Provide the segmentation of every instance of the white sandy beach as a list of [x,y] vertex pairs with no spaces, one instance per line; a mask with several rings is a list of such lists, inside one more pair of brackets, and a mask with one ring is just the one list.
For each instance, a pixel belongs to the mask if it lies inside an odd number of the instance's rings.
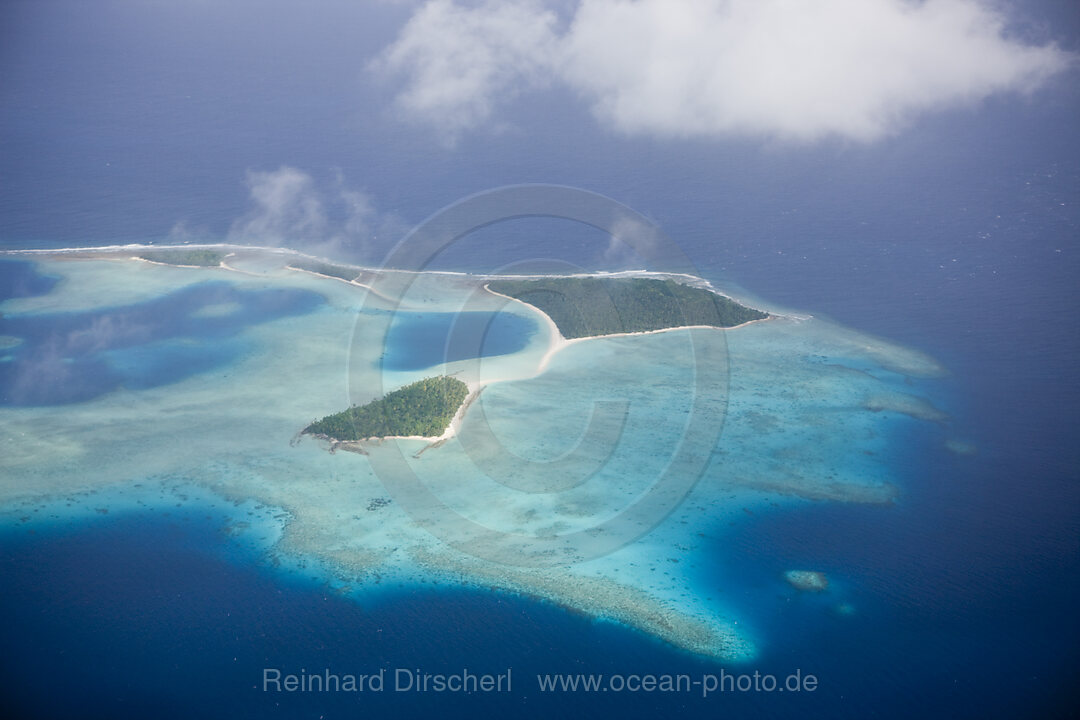
[[[725,328],[706,325],[687,325],[644,331],[616,333],[569,339],[565,338],[554,321],[548,315],[538,308],[516,298],[494,291],[485,282],[484,289],[491,294],[526,307],[540,317],[547,328],[551,341],[537,368],[538,373],[544,372],[555,355],[571,345],[587,341],[623,337],[645,336],[676,331],[697,329],[727,331],[733,330],[772,319],[773,315],[757,320],[752,320],[738,325]],[[613,276],[609,273],[606,277]]]
[[[115,391],[92,401],[52,407],[0,409],[0,508],[16,516],[48,513],[50,498],[104,506],[141,488],[183,479],[234,503],[253,502],[280,509],[282,528],[266,552],[288,563],[322,567],[329,581],[376,593],[373,577],[399,576],[402,582],[443,580],[531,595],[632,626],[689,651],[733,661],[753,656],[751,637],[721,597],[709,601],[682,568],[710,562],[702,536],[741,519],[744,509],[810,501],[890,503],[897,493],[885,459],[899,429],[932,419],[902,375],[864,370],[893,366],[914,374],[933,375],[937,366],[919,354],[823,321],[757,323],[757,329],[721,335],[701,331],[701,343],[730,351],[730,388],[706,388],[694,398],[725,419],[721,453],[673,517],[609,556],[531,569],[481,561],[426,531],[398,502],[366,511],[373,499],[387,497],[386,479],[373,469],[379,453],[398,455],[391,439],[365,445],[372,457],[326,453],[323,443],[289,443],[304,423],[348,404],[350,381],[372,397],[420,378],[416,372],[382,372],[379,343],[349,343],[355,333],[379,332],[391,292],[370,317],[360,312],[368,287],[284,268],[295,253],[270,250],[226,268],[182,268],[125,261],[140,249],[21,254],[42,263],[44,272],[65,277],[47,296],[9,300],[4,313],[82,312],[143,302],[219,275],[248,290],[276,286],[318,291],[325,299],[323,310],[246,327],[242,334],[251,349],[228,366],[154,388]],[[404,438],[406,462],[449,510],[507,537],[507,552],[530,540],[559,539],[602,523],[650,488],[684,433],[690,368],[672,356],[683,345],[670,330],[566,340],[546,314],[522,302],[479,290],[489,278],[447,273],[416,276],[418,288],[403,300],[424,311],[453,313],[480,294],[475,307],[494,312],[514,300],[513,312],[535,317],[542,329],[516,354],[447,364],[443,371],[467,382],[468,396],[440,438]],[[596,399],[629,398],[629,408],[619,441],[594,477],[570,489],[524,493],[501,484],[476,463],[503,451],[512,471],[540,481],[575,471],[558,463],[575,448]],[[488,424],[496,436],[486,446],[471,423]]]

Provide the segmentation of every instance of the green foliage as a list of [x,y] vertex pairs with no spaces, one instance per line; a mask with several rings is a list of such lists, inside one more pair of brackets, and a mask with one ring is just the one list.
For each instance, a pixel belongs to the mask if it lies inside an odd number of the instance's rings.
[[225,259],[225,253],[209,249],[168,249],[143,253],[138,257],[150,261],[175,265],[216,267]]
[[357,269],[342,265],[313,260],[297,259],[289,264],[295,268],[342,279],[347,281],[351,281],[358,277],[361,272]]
[[637,332],[696,325],[703,325],[724,328],[768,317],[767,313],[746,307],[730,299],[704,289],[691,287],[671,280],[636,278],[573,278],[568,277],[531,280],[499,280],[489,283],[488,287],[493,291],[516,298],[540,309],[553,320],[565,338],[574,338],[630,332]]
[[378,437],[415,435],[427,437],[437,437],[443,433],[468,395],[468,387],[463,381],[447,376],[440,376],[421,380],[394,391],[363,406],[354,406],[346,410],[323,418],[304,429],[305,434],[320,435],[343,441]]

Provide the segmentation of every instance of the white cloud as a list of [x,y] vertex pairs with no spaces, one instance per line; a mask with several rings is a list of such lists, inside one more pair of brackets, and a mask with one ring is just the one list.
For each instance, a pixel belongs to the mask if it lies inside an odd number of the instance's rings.
[[380,215],[367,193],[348,187],[341,171],[337,172],[330,183],[318,184],[310,174],[296,168],[283,166],[274,171],[247,171],[250,205],[248,211],[233,223],[228,234],[228,241],[269,246],[283,245],[326,257],[346,259],[362,259],[373,250],[380,233],[384,236],[384,244],[394,239],[402,224],[395,217]]
[[573,89],[588,103],[599,121],[626,134],[709,137],[733,134],[811,141],[832,136],[869,141],[894,132],[919,115],[1009,91],[1030,92],[1074,60],[1056,47],[1026,45],[1008,36],[1005,17],[982,0],[581,0],[564,31],[558,33],[555,15],[537,3],[517,0],[466,7],[449,0],[433,0],[419,9],[374,67],[407,79],[397,101],[407,113],[430,122],[451,137],[490,121],[496,105],[549,77]]
[[615,218],[613,225],[609,243],[602,256],[605,267],[617,269],[642,269],[648,267],[658,249],[659,241],[656,228],[631,217],[624,216]]
[[323,200],[314,187],[314,182],[310,175],[295,168],[283,166],[277,170],[268,172],[247,171],[247,180],[252,206],[246,215],[233,223],[229,236],[232,241],[279,244],[285,241],[301,241],[321,238],[325,233],[327,221]]
[[397,104],[409,115],[438,119],[437,126],[448,139],[454,139],[461,131],[489,121],[495,103],[523,89],[543,82],[554,57],[556,38],[554,31],[555,15],[532,0],[488,1],[478,7],[468,8],[457,5],[453,0],[430,0],[411,17],[396,42],[372,65],[379,72],[408,75],[410,83],[397,97]]

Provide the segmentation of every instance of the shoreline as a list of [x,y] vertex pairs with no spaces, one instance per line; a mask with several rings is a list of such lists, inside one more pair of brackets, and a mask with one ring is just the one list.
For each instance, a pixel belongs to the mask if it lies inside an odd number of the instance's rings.
[[368,454],[363,449],[363,444],[377,445],[386,440],[416,440],[430,443],[416,454],[417,456],[426,450],[443,444],[455,436],[459,430],[468,409],[479,396],[486,385],[502,380],[489,380],[476,382],[466,382],[468,393],[455,413],[446,429],[438,436],[419,436],[415,435],[405,436],[395,435],[381,436],[374,436],[357,440],[339,440],[323,434],[310,435],[314,438],[328,440],[331,444],[331,451],[339,448],[349,451],[360,451],[360,454]]
[[[561,351],[574,344],[586,341],[604,339],[650,335],[682,330],[701,329],[728,331],[771,320],[781,316],[768,312],[766,317],[747,321],[731,327],[723,327],[708,325],[687,325],[641,331],[634,331],[573,338],[565,338],[552,318],[542,310],[524,301],[493,290],[489,287],[489,283],[484,283],[482,288],[489,293],[523,305],[542,317],[549,330],[551,341],[539,364],[537,374],[543,373],[547,368],[552,358]],[[563,276],[533,276],[536,277],[574,277],[569,275]]]
[[[490,378],[466,382],[469,392],[444,432],[438,436],[399,435],[379,436],[345,441],[323,435],[311,436],[329,441],[333,450],[339,449],[367,454],[363,448],[364,444],[378,444],[386,440],[412,440],[429,442],[413,456],[418,457],[427,450],[441,446],[457,435],[467,412],[486,386],[494,383],[528,379],[539,376],[547,370],[551,360],[557,353],[574,344],[592,340],[650,335],[682,330],[701,329],[723,331],[733,330],[757,323],[765,322],[778,317],[771,314],[764,318],[749,321],[730,327],[721,327],[706,325],[679,326],[645,331],[626,332],[567,339],[563,337],[554,321],[543,311],[523,301],[491,290],[486,283],[482,286],[487,292],[521,304],[542,316],[549,330],[549,344],[538,364],[536,372],[532,375],[510,378]],[[363,285],[339,278],[297,268],[289,268],[352,285]]]
[[[331,451],[340,449],[366,455],[365,445],[377,445],[386,440],[411,440],[427,442],[426,446],[413,455],[417,458],[427,450],[441,446],[457,435],[464,420],[465,415],[485,387],[489,384],[534,378],[544,373],[555,355],[574,344],[592,340],[650,335],[675,331],[697,329],[728,331],[775,319],[781,316],[768,312],[766,317],[749,321],[728,327],[705,325],[686,325],[642,331],[635,331],[574,338],[565,338],[552,318],[540,309],[519,299],[491,290],[488,283],[484,282],[481,286],[487,293],[520,304],[539,316],[548,329],[548,345],[538,363],[535,372],[529,375],[480,379],[466,382],[468,393],[444,432],[438,436],[398,435],[378,436],[353,440],[341,440],[324,435],[311,436],[329,441]],[[398,302],[362,283],[287,265],[288,269],[366,289],[391,302]],[[566,275],[530,277],[572,277]],[[494,278],[498,276],[476,276],[486,278]]]
[[217,265],[192,265],[176,263],[171,263],[153,260],[136,255],[132,255],[127,258],[132,261],[146,263],[159,266],[170,267],[175,267],[191,269],[219,269],[234,270],[226,265],[224,259]]
[[[565,338],[552,318],[542,310],[517,298],[492,290],[488,281],[502,279],[582,278],[681,278],[691,285],[737,302],[743,302],[718,290],[706,279],[691,274],[636,270],[602,271],[564,274],[532,274],[514,275],[480,274],[453,271],[403,270],[388,268],[376,268],[319,258],[291,248],[214,243],[177,245],[151,245],[135,244],[74,248],[32,248],[0,250],[0,256],[56,256],[74,259],[94,259],[119,256],[124,259],[160,266],[190,269],[217,269],[254,276],[259,274],[231,266],[227,261],[243,252],[259,252],[318,261],[333,265],[356,269],[358,276],[365,272],[375,274],[396,273],[416,275],[426,274],[474,278],[487,293],[521,305],[540,317],[549,330],[548,344],[533,373],[512,377],[484,378],[466,382],[469,392],[444,432],[438,436],[397,435],[350,440],[342,440],[322,435],[311,435],[329,442],[331,451],[338,449],[366,454],[363,446],[388,440],[414,440],[429,443],[416,454],[442,445],[457,435],[467,412],[486,386],[493,383],[535,378],[546,371],[555,355],[574,344],[591,340],[649,335],[682,330],[701,329],[727,331],[786,316],[779,313],[764,311],[768,316],[729,327],[705,325],[690,325],[571,338]],[[192,249],[214,249],[228,252],[218,265],[191,265],[163,262],[141,257],[135,253],[146,251],[187,250]],[[389,302],[400,302],[368,284],[295,266],[286,260],[283,269],[341,283],[361,289]]]
[[340,277],[328,275],[315,271],[297,267],[286,263],[285,269],[296,272],[305,273],[317,277],[341,282],[351,286],[362,288],[387,301],[397,303],[399,301],[380,292],[370,285],[359,282],[355,279],[351,280],[346,280]]
[[[367,266],[315,256],[294,248],[237,244],[224,242],[212,243],[170,244],[150,244],[136,243],[80,247],[0,249],[0,256],[57,256],[64,257],[117,255],[147,251],[206,249],[228,250],[233,254],[244,251],[262,252],[286,256],[303,258],[356,269],[360,272],[437,275],[483,279],[527,279],[591,277],[607,278],[628,277],[657,278],[680,278],[700,284],[709,291],[738,302],[743,301],[716,288],[705,278],[689,273],[637,269],[610,271],[604,270],[563,274],[497,274],[442,270],[413,270],[400,268]],[[212,269],[219,266],[184,266],[146,260],[157,264],[176,267],[196,267]],[[294,267],[290,269],[325,277],[332,277]],[[333,279],[363,287],[368,286],[334,277]],[[244,272],[234,268],[224,267],[237,272]]]

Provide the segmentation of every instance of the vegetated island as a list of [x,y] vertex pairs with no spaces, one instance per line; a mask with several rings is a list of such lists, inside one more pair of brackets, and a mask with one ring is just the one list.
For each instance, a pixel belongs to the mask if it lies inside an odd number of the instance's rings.
[[296,269],[336,278],[351,282],[357,279],[363,273],[359,268],[311,259],[296,259],[289,262],[289,266]]
[[550,317],[564,338],[571,339],[618,334],[654,331],[693,326],[729,328],[770,317],[767,313],[743,305],[729,298],[702,288],[695,288],[670,279],[571,277],[551,277],[539,279],[511,280],[503,279],[490,281],[487,286],[491,291],[517,299],[535,307]]
[[210,249],[196,249],[172,249],[144,252],[137,256],[141,259],[164,264],[183,266],[216,267],[220,265],[227,255],[223,252]]
[[410,437],[437,438],[444,434],[469,394],[469,386],[464,382],[448,375],[424,379],[403,387],[362,406],[353,406],[346,410],[325,417],[306,427],[301,433],[341,442],[390,437]]
[[[703,288],[695,288],[670,279],[570,277],[549,277],[538,279],[498,279],[485,285],[490,291],[530,304],[549,317],[565,340],[698,326],[729,328],[768,318],[768,314]],[[389,437],[435,439],[439,445],[453,432],[452,423],[477,394],[463,381],[449,376],[426,378],[387,394],[383,398],[324,417],[303,429],[300,433],[328,439],[334,446],[364,452],[352,443]],[[291,263],[291,267],[356,283],[359,270],[330,263],[304,261]]]
[[286,265],[288,269],[310,273],[321,276],[340,280],[355,286],[361,287],[378,296],[393,303],[397,302],[398,298],[380,291],[373,286],[378,277],[378,273],[361,267],[340,264],[313,258],[300,258],[292,260]]

